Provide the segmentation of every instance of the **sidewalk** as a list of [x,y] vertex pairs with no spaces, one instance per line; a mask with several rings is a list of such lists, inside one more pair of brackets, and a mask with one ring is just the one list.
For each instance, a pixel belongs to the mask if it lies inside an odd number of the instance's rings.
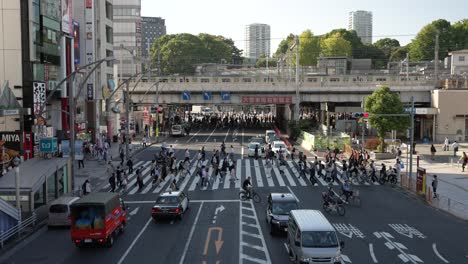
[[[435,207],[446,211],[468,221],[468,170],[462,173],[461,166],[461,160],[459,164],[457,162],[461,156],[463,151],[468,152],[468,145],[464,144],[461,144],[456,158],[453,158],[453,151],[442,151],[443,144],[435,145],[437,152],[436,151],[435,161],[431,160],[430,151],[430,145],[417,145],[416,150],[420,158],[419,166],[426,169],[427,178],[426,183],[427,189],[430,190],[426,198],[427,202]],[[435,199],[432,198],[432,189],[431,185],[434,173],[438,176],[439,182],[437,192],[439,198]],[[452,164],[452,159],[456,160]]]

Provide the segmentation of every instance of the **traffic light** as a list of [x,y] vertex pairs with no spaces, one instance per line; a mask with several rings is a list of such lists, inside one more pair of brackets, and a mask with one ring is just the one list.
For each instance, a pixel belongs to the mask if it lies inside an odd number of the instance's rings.
[[365,112],[353,112],[352,114],[352,118],[358,119],[361,118],[367,118],[369,117],[369,113]]

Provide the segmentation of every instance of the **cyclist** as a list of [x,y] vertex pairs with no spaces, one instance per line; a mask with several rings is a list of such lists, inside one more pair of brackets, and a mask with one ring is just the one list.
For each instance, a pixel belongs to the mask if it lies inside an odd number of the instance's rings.
[[250,176],[248,177],[244,181],[242,185],[243,190],[246,192],[248,200],[249,199],[251,198],[252,185],[251,181],[251,177]]
[[342,187],[343,194],[345,195],[346,199],[347,202],[349,199],[349,197],[353,195],[353,191],[351,190],[351,186],[348,180],[346,180]]

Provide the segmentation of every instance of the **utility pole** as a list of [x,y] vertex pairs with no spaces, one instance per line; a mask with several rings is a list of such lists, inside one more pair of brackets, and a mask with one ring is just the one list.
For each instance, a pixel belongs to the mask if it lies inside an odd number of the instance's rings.
[[[70,162],[71,183],[72,191],[74,191],[74,184],[75,180],[74,178],[75,174],[74,174],[75,152],[75,108],[74,87],[74,82],[75,76],[72,77],[72,78],[68,80],[69,86],[69,90],[68,94],[69,100],[69,105],[70,109],[69,110],[70,132],[70,157],[71,163]],[[84,86],[84,83],[80,84]]]
[[129,86],[129,81],[127,81],[126,84],[126,92],[125,90],[126,96],[123,98],[125,98],[126,116],[126,138],[125,142],[126,146],[126,154],[125,152],[126,160],[130,159],[129,158],[129,145],[130,135],[129,131],[130,123],[130,105]]
[[411,109],[410,116],[411,120],[410,137],[410,150],[411,148],[410,156],[409,173],[410,177],[414,177],[412,176],[413,170],[413,154],[415,150],[414,147],[414,106],[414,98],[415,97],[411,96]]
[[439,70],[439,32],[437,32],[435,38],[435,57],[434,61],[435,65],[434,64],[435,74],[435,79],[436,85],[437,85]]
[[299,99],[300,101],[299,88],[299,39],[297,35],[296,35],[295,39],[296,51],[296,72],[295,76],[296,90],[296,97],[294,119],[297,123],[299,120],[299,116],[300,104]]
[[[159,135],[159,121],[160,123],[159,116],[159,111],[157,111],[156,120],[156,129],[155,133],[156,139],[156,143],[158,143]],[[158,48],[157,52],[158,52],[157,56],[157,60],[158,76],[159,77],[161,76],[160,59],[160,45],[158,41]],[[159,108],[159,80],[156,87],[156,100],[157,108]]]
[[406,56],[406,81],[409,81],[409,53],[407,53]]

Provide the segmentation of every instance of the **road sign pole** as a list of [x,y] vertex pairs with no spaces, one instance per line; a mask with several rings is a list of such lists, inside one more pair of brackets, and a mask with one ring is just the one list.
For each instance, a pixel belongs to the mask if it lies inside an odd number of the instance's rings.
[[410,177],[413,177],[412,172],[413,174],[413,152],[415,151],[414,146],[414,98],[412,95],[411,100],[411,110],[410,114],[411,122],[410,141],[410,150],[411,148],[410,156],[409,173]]

